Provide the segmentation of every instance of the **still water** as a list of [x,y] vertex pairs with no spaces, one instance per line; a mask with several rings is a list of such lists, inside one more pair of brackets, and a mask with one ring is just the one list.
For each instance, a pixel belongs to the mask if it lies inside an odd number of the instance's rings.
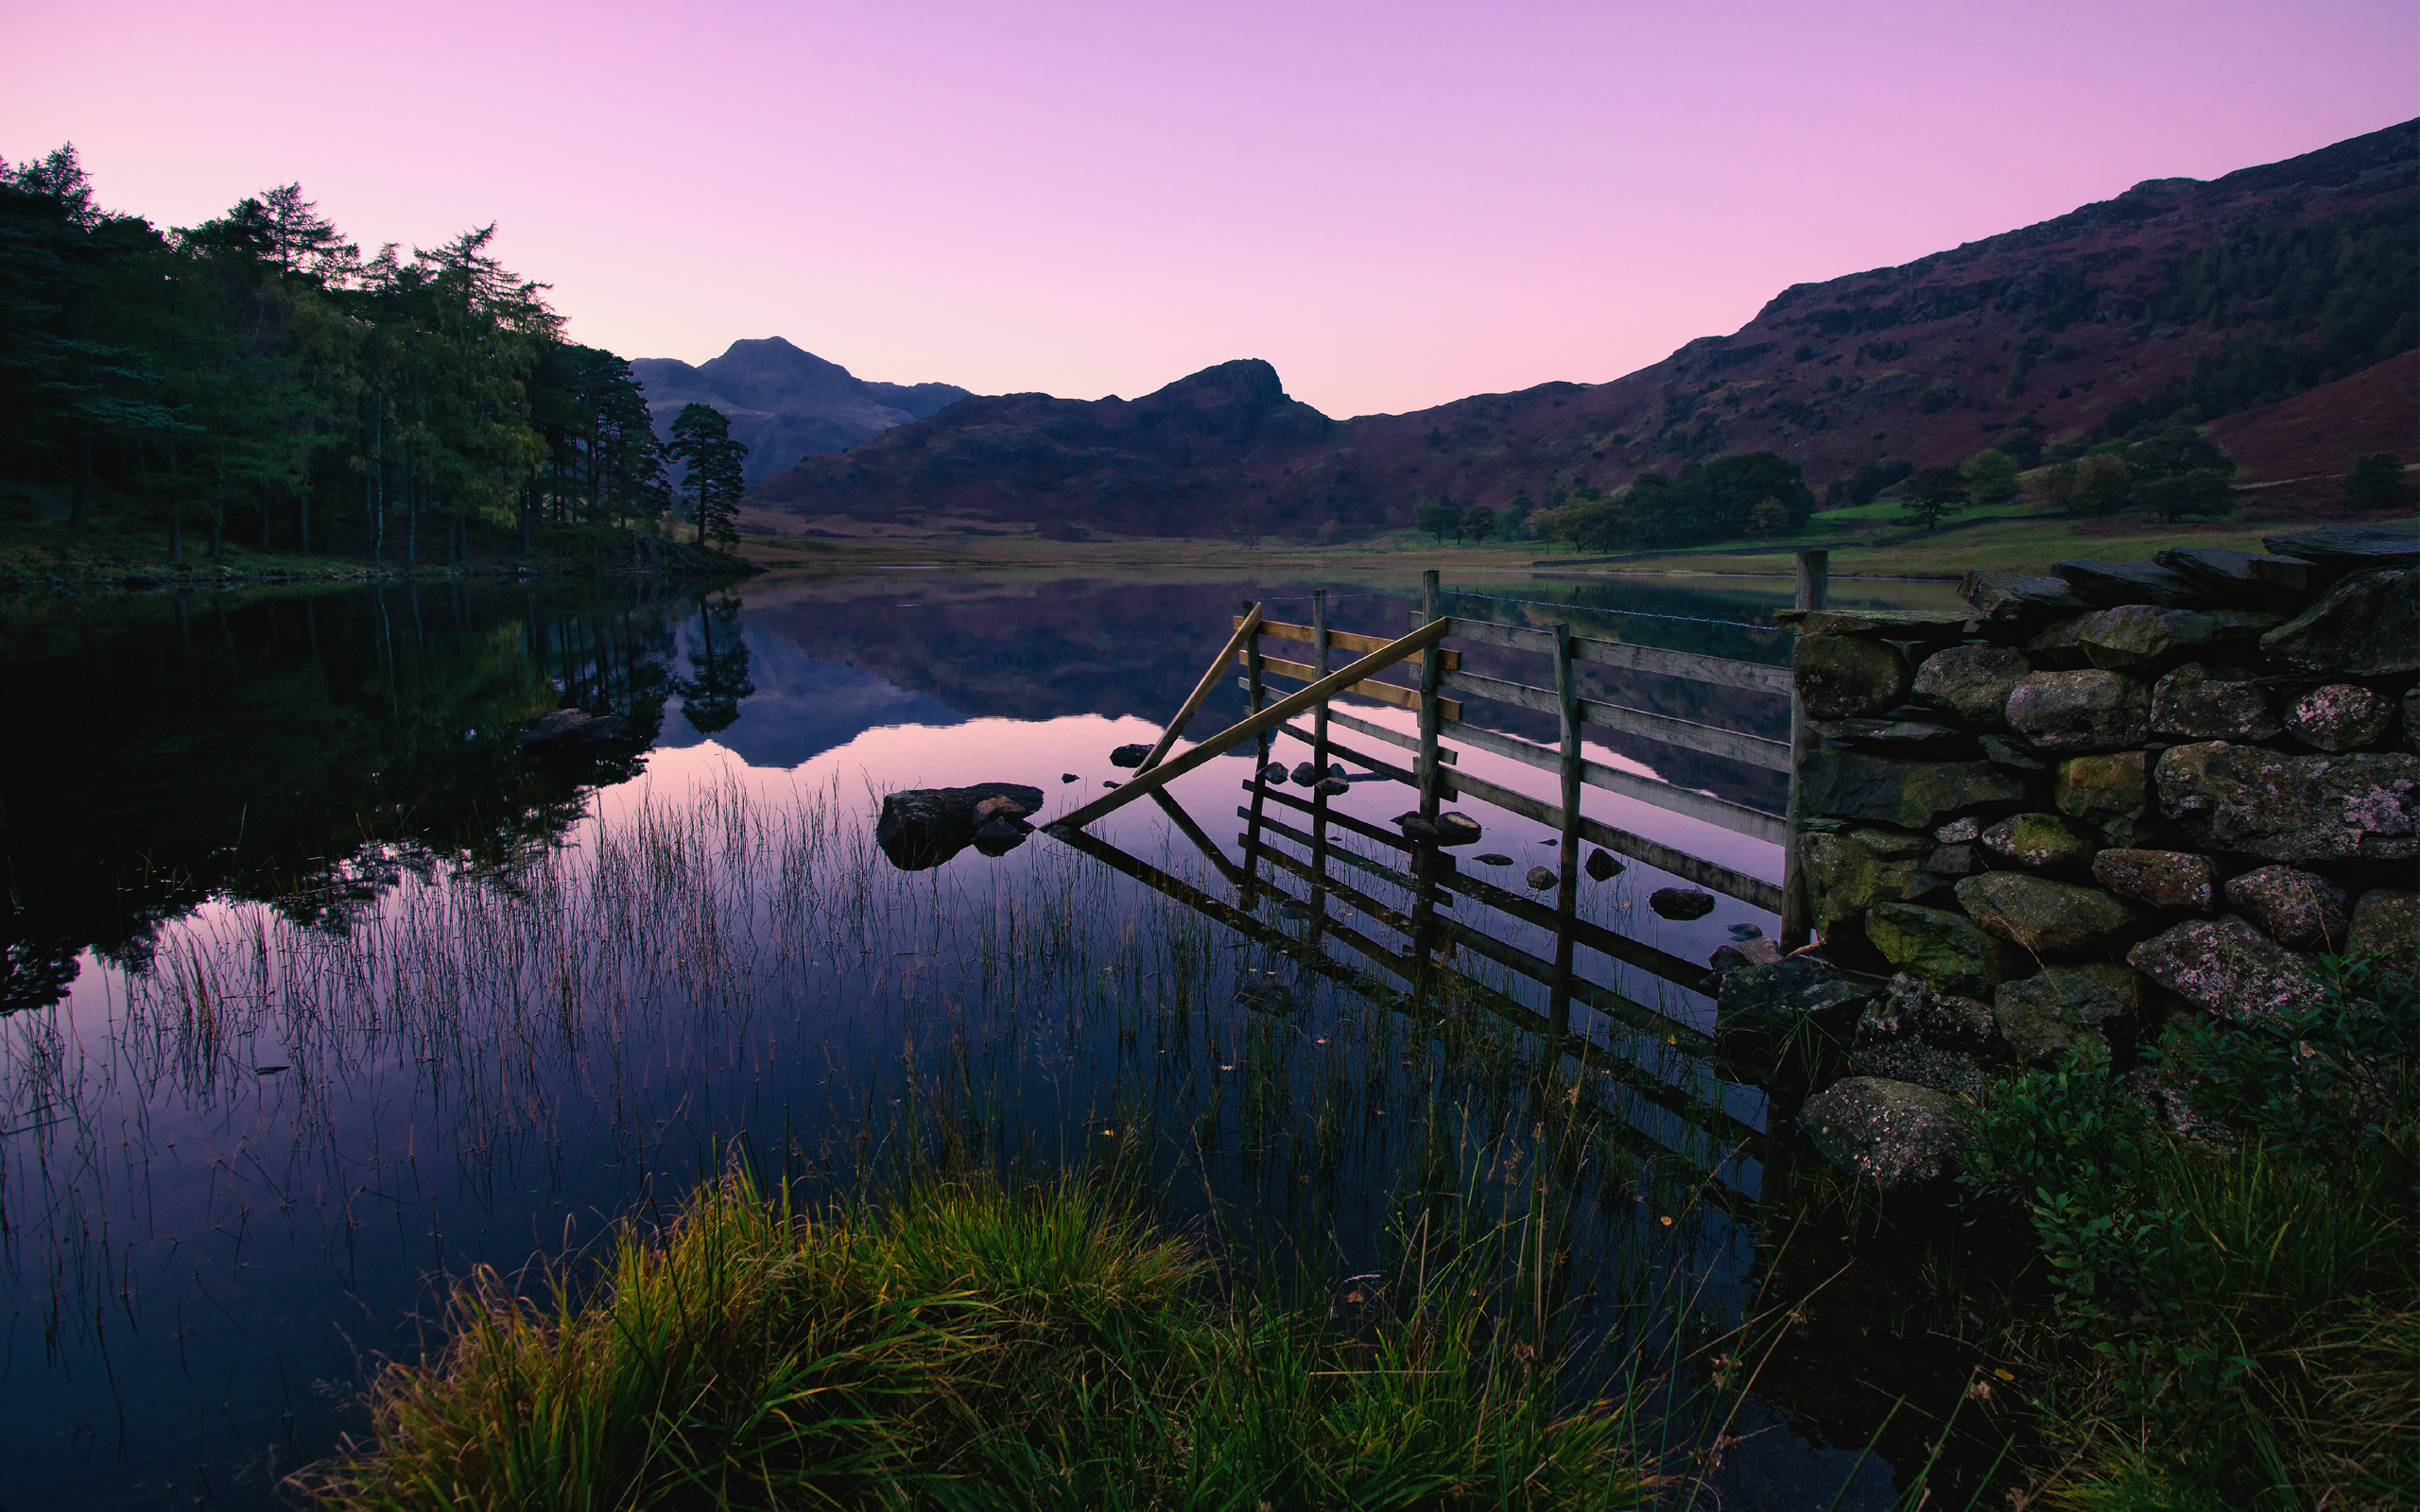
[[[11,906],[0,919],[0,1428],[3,1508],[280,1505],[279,1479],[362,1426],[352,1400],[380,1356],[415,1357],[453,1277],[565,1262],[618,1219],[655,1212],[733,1158],[808,1179],[863,1168],[886,1143],[946,1130],[1005,1160],[1096,1161],[1105,1140],[1142,1140],[1176,1218],[1209,1244],[1345,1272],[1375,1263],[1393,1194],[1419,1160],[1499,1160],[1525,1123],[1506,1055],[1448,1057],[1344,951],[1326,972],[1294,971],[1271,936],[1301,932],[1299,904],[1239,893],[1154,804],[1129,804],[1092,833],[1260,921],[1246,933],[1047,838],[902,872],[869,839],[883,792],[1000,782],[1044,789],[1043,821],[1101,793],[1115,746],[1154,740],[1251,597],[1298,622],[1325,587],[1335,627],[1393,638],[1410,626],[1415,584],[893,570],[860,577],[697,586],[434,583],[296,593],[100,594],[0,599],[0,664],[20,714],[0,751],[0,849]],[[1609,1106],[1583,1265],[1668,1279],[1718,1304],[1755,1284],[1760,1161],[1644,1104]],[[1779,663],[1780,581],[1587,582],[1523,576],[1453,583],[1448,611]],[[1862,1427],[1767,1401],[1724,1467],[1725,1505],[1889,1504],[1891,1468],[1858,1456]],[[1670,878],[1639,864],[1583,895],[1582,916],[1692,961],[1774,918],[1730,900],[1684,923],[1644,906]],[[1770,811],[1782,807],[1780,775],[1591,730],[1591,758]],[[1779,738],[1787,711],[1769,696],[1598,671],[1594,696]],[[1775,882],[1779,849],[1591,788],[1591,816]],[[1169,793],[1231,864],[1244,856],[1235,814],[1258,763],[1248,745],[1179,779]],[[626,720],[625,744],[544,757],[517,747],[531,720],[568,706]],[[1638,1064],[1703,1101],[1706,1127],[1761,1127],[1760,1094],[1661,1060],[1651,1043]],[[1553,854],[1547,827],[1469,802],[1510,886]],[[1584,975],[1709,1030],[1708,1001],[1583,951]],[[1398,784],[1356,782],[1334,810],[1381,826],[1416,799]],[[1461,770],[1552,800],[1552,776],[1467,749]],[[1927,603],[1934,585],[1836,583],[1834,602]],[[1551,717],[1473,702],[1471,718],[1551,742]],[[1242,717],[1245,695],[1223,685],[1192,724],[1198,737]],[[1360,716],[1409,731],[1409,712],[1353,702]],[[1503,977],[1501,994],[1538,1007],[1536,985]],[[1253,997],[1282,979],[1288,1013]]]

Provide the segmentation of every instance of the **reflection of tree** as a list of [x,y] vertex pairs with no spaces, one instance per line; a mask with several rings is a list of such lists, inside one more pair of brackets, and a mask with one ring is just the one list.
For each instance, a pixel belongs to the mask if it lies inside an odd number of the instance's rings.
[[701,647],[690,655],[695,677],[678,680],[677,690],[683,700],[683,716],[700,735],[710,735],[728,727],[737,719],[739,701],[756,691],[748,678],[749,657],[736,626],[741,607],[738,597],[727,594],[709,605],[700,597]]

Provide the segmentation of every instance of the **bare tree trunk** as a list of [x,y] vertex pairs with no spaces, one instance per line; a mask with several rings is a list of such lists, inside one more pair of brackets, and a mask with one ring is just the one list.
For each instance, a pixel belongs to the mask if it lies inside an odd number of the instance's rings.
[[298,550],[306,557],[311,551],[308,479],[307,474],[298,489],[297,496],[298,513]]
[[94,504],[95,487],[93,472],[92,440],[89,433],[79,432],[76,438],[76,485],[69,524],[72,532],[78,535],[85,533],[90,525]]

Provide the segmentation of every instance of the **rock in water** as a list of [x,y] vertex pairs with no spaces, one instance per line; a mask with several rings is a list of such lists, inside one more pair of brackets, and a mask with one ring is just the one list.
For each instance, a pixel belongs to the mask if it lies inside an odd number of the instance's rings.
[[628,721],[616,715],[597,715],[577,709],[560,709],[540,717],[518,738],[518,748],[541,752],[594,751],[631,746],[640,738]]
[[[1006,796],[1027,813],[1038,810],[1043,800],[1040,788],[1011,783],[987,783],[959,788],[902,790],[885,797],[875,829],[875,839],[888,859],[902,870],[925,869],[945,862],[977,838],[976,808],[987,799]],[[1023,833],[1011,818],[991,821],[1009,825],[1021,839]]]
[[1712,894],[1703,889],[1668,887],[1658,889],[1651,893],[1649,902],[1651,909],[1664,919],[1684,921],[1703,918],[1715,908],[1715,900]]
[[985,825],[996,820],[1021,820],[1031,811],[1011,797],[1002,794],[982,799],[973,808],[973,817],[978,825]]
[[972,844],[978,852],[989,857],[997,857],[1024,843],[1030,829],[1004,817],[985,823],[975,832]]
[[1321,772],[1310,763],[1305,761],[1297,765],[1290,773],[1290,780],[1296,785],[1305,787],[1314,786],[1322,780]]
[[1482,827],[1476,821],[1458,812],[1447,812],[1440,815],[1435,822],[1439,845],[1451,847],[1474,844],[1482,837]]
[[1750,965],[1729,971],[1721,980],[1719,996],[1719,1022],[1725,1033],[1749,1033],[1780,1042],[1808,1025],[1835,1035],[1845,1034],[1856,1022],[1860,1008],[1880,989],[1879,981],[1849,976],[1820,959],[1803,955],[1788,957],[1769,965]]
[[1350,784],[1343,779],[1337,776],[1322,780],[1317,785],[1315,792],[1330,797],[1342,796],[1350,792]]
[[1525,879],[1528,886],[1534,890],[1545,891],[1557,887],[1559,879],[1555,871],[1543,866],[1532,866],[1529,870]]
[[1624,868],[1623,864],[1599,848],[1591,851],[1586,860],[1584,867],[1586,873],[1594,880],[1601,882],[1610,880],[1622,872]]
[[1962,1098],[1910,1083],[1861,1075],[1843,1080],[1807,1101],[1799,1113],[1798,1125],[1834,1166],[1886,1192],[1920,1186],[1945,1177],[1973,1145],[1972,1107]]
[[1078,774],[1070,773],[1062,773],[1060,780],[1063,784],[1075,782],[1080,780]]
[[1150,754],[1151,747],[1141,744],[1127,744],[1115,748],[1110,755],[1111,764],[1121,768],[1138,768]]
[[1271,782],[1284,782],[1289,774],[1282,762],[1270,762],[1256,774],[1261,781]]
[[1495,867],[1508,866],[1512,864],[1512,858],[1499,853],[1489,852],[1477,855],[1473,859],[1480,864]]

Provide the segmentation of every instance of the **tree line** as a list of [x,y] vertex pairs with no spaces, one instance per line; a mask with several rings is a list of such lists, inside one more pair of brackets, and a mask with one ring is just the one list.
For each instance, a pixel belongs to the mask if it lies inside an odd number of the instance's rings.
[[216,220],[164,232],[139,216],[103,211],[71,145],[36,161],[0,167],[0,480],[63,494],[69,532],[166,529],[170,564],[185,564],[189,532],[215,559],[233,534],[263,550],[361,554],[376,565],[458,561],[501,532],[527,555],[539,525],[652,526],[676,511],[696,524],[699,539],[735,542],[740,445],[710,407],[683,410],[670,449],[657,444],[646,398],[622,356],[570,341],[543,284],[504,267],[493,251],[493,223],[406,254],[392,242],[365,258],[292,182],[243,199]]

